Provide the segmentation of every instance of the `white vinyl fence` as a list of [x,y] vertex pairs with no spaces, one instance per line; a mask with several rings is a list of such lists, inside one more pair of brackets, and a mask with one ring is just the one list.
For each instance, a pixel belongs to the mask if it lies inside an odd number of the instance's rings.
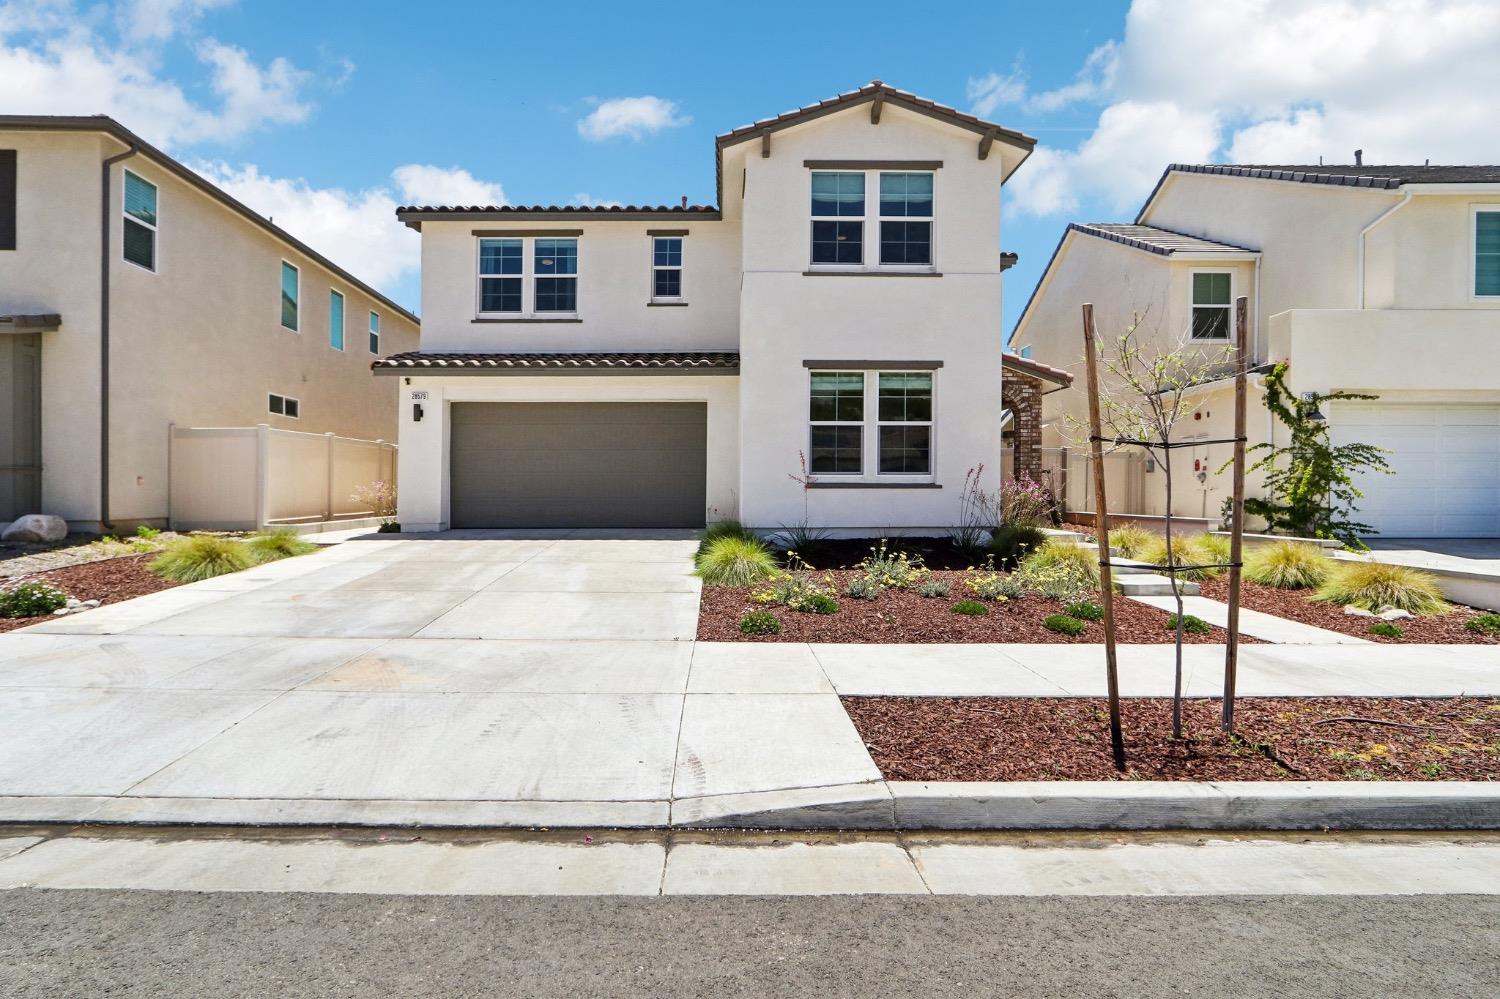
[[178,530],[255,530],[269,525],[307,523],[371,516],[351,497],[358,487],[377,481],[394,482],[396,471],[396,445],[390,443],[274,429],[264,424],[254,427],[218,428],[171,428],[169,521]]

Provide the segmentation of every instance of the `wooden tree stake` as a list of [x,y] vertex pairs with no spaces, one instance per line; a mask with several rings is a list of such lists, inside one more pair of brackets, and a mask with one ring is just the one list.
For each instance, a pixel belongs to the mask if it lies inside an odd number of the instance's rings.
[[1226,651],[1222,716],[1222,727],[1225,732],[1233,731],[1237,676],[1238,634],[1241,587],[1243,539],[1246,444],[1247,379],[1249,348],[1247,329],[1247,297],[1238,296],[1235,303],[1235,317],[1237,341],[1234,392],[1234,431],[1232,483],[1231,534]]
[[1082,305],[1089,410],[1092,466],[1095,498],[1097,547],[1099,552],[1111,741],[1115,767],[1122,772],[1127,768],[1121,723],[1112,581],[1103,455],[1096,345],[1092,303]]

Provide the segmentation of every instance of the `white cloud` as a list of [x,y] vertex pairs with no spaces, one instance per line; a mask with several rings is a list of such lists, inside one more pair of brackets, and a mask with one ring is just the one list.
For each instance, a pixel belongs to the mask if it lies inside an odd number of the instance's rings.
[[501,184],[479,180],[462,168],[442,168],[428,165],[408,164],[395,169],[392,175],[404,204],[415,205],[482,206],[500,206],[508,203]]
[[967,83],[966,95],[971,105],[971,112],[980,117],[990,118],[1002,105],[1019,103],[1026,95],[1025,74],[1018,68],[1003,76],[993,71],[982,77],[970,78]]
[[618,200],[597,199],[585,192],[579,192],[573,196],[569,203],[573,205],[588,207],[620,207],[624,204]]
[[679,106],[676,102],[652,96],[614,98],[600,102],[592,112],[577,123],[578,132],[584,138],[593,141],[601,141],[611,138],[625,136],[638,140],[648,134],[689,124],[693,118],[682,114]]
[[[1038,214],[1068,213],[1084,200],[1101,200],[1117,211],[1140,203],[1167,163],[1177,160],[1289,163],[1351,163],[1354,148],[1363,148],[1365,164],[1409,162],[1493,162],[1493,124],[1500,112],[1500,5],[1490,0],[1237,0],[1233,4],[1182,3],[1171,0],[1134,0],[1122,39],[1097,47],[1071,83],[1036,95],[1025,94],[1025,80],[1006,78],[1005,101],[1034,114],[1090,103],[1102,106],[1094,131],[1075,151],[1039,151],[1015,176],[1016,210]],[[993,93],[971,83],[970,99],[977,107]]]
[[194,22],[205,12],[229,5],[234,0],[131,0],[121,6],[118,17],[121,33],[131,40],[165,40]]

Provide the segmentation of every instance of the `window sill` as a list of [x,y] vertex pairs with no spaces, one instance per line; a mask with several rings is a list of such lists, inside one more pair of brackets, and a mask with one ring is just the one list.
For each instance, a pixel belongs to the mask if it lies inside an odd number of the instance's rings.
[[942,485],[934,482],[887,482],[860,480],[858,481],[813,481],[807,482],[805,487],[809,489],[941,489]]
[[662,300],[658,301],[648,301],[647,307],[686,307],[690,304],[686,301],[674,300]]
[[582,319],[576,316],[544,317],[523,317],[519,316],[514,318],[506,317],[476,317],[470,321],[473,323],[582,323]]
[[880,268],[855,270],[830,268],[816,268],[803,271],[802,276],[869,276],[941,278],[943,274],[935,270],[904,270]]

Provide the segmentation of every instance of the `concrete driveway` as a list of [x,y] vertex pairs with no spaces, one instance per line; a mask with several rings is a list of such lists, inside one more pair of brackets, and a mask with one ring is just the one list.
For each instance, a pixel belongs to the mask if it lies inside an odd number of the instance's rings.
[[[694,645],[700,584],[690,573],[691,537],[632,533],[455,532],[434,539],[364,540],[0,636],[0,819],[246,822],[385,822],[636,825],[703,822],[820,787],[839,800],[885,795],[874,764],[820,670],[800,684],[766,686],[765,651]],[[810,655],[804,647],[788,647],[771,658],[799,660]]]

